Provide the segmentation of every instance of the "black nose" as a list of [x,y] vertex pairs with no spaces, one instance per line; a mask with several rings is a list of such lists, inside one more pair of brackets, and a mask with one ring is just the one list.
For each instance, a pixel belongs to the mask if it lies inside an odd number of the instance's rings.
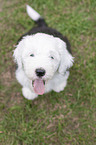
[[40,77],[44,76],[45,74],[45,70],[43,69],[36,69],[36,71],[35,71],[37,76]]

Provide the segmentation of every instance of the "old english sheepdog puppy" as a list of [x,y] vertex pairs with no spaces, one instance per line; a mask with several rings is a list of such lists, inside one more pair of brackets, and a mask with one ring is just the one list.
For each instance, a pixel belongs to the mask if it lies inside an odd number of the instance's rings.
[[63,91],[67,83],[67,81],[69,74],[69,69],[73,64],[73,58],[71,53],[70,44],[66,37],[62,36],[63,35],[54,29],[48,27],[45,21],[34,9],[27,5],[27,12],[30,17],[36,22],[37,26],[33,28],[28,32],[21,37],[18,42],[15,50],[13,55],[16,63],[17,65],[16,73],[16,77],[18,81],[22,86],[22,92],[25,98],[31,100],[35,99],[38,95],[41,95],[50,91],[53,90],[57,92]]

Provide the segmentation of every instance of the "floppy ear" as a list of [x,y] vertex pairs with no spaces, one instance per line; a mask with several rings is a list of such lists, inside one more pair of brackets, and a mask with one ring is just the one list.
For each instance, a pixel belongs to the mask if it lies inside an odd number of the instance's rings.
[[23,45],[23,41],[24,40],[20,41],[18,45],[17,45],[15,50],[14,51],[13,55],[15,63],[17,63],[19,69],[22,68],[22,55],[24,44]]
[[61,61],[60,62],[59,70],[58,70],[60,74],[64,74],[66,71],[68,69],[72,66],[74,61],[72,55],[68,52],[66,43],[62,40],[58,38],[56,38],[58,43],[58,50],[56,51],[59,51]]

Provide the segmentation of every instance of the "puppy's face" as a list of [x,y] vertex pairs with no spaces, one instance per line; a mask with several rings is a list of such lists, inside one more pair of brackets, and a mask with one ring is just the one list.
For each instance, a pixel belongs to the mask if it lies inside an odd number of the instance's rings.
[[57,71],[57,69],[59,65],[60,60],[60,56],[59,56],[58,52],[53,49],[49,48],[47,48],[48,46],[44,48],[44,46],[36,45],[36,46],[31,45],[32,48],[26,48],[23,53],[22,56],[22,62],[24,70],[28,78],[32,80],[38,79],[42,79],[41,78],[46,81],[47,80],[51,79],[56,71]]
[[[40,95],[41,95],[44,93],[45,85],[46,84],[48,80],[52,79],[52,78],[59,68],[60,66],[61,61],[61,57],[60,52],[58,47],[62,44],[60,44],[58,45],[58,40],[52,36],[44,34],[41,34],[39,33],[34,35],[25,37],[20,43],[17,47],[19,51],[18,50],[17,55],[19,55],[17,63],[21,64],[20,65],[23,69],[26,75],[31,81],[31,82],[34,92]],[[15,50],[14,55],[16,58],[16,52]]]

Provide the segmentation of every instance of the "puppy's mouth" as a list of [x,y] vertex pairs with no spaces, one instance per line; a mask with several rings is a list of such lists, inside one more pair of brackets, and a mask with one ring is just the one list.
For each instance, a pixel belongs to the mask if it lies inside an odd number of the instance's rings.
[[43,95],[45,91],[45,81],[41,79],[35,79],[37,80],[33,80],[32,83],[33,88],[35,93],[39,95]]

